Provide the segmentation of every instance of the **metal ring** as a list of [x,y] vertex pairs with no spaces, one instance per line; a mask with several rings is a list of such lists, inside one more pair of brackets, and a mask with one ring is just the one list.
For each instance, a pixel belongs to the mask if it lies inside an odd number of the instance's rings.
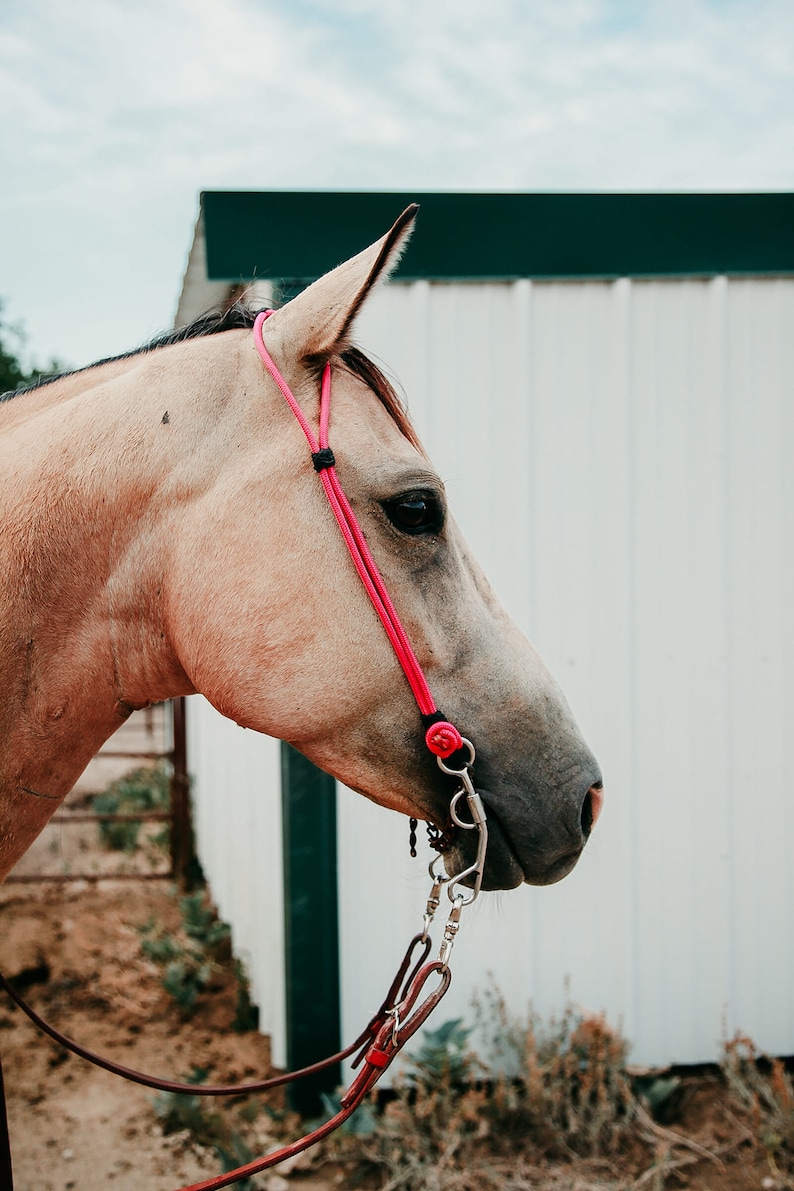
[[475,750],[471,741],[466,738],[462,738],[462,747],[465,746],[469,752],[469,759],[464,765],[462,769],[454,769],[447,766],[444,762],[443,758],[437,756],[437,762],[441,770],[448,775],[459,777],[465,774],[466,770],[473,765],[475,757]]
[[[446,873],[446,871],[443,867],[444,860],[442,854],[436,854],[431,860],[428,866],[428,873],[434,883],[444,884],[451,879]],[[434,873],[434,867],[437,863],[441,863],[443,870],[441,874]]]
[[[478,827],[477,817],[472,808],[471,801],[477,794],[469,779],[467,773],[463,777],[465,784],[453,797],[450,803],[450,816],[454,824],[465,830],[470,830]],[[467,822],[459,817],[458,806],[462,798],[465,798],[472,814],[472,822]]]

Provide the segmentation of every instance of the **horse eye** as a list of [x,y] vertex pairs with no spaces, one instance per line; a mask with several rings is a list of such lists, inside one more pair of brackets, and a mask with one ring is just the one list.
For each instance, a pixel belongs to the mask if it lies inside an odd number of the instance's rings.
[[435,495],[423,493],[409,493],[383,502],[384,509],[391,523],[398,529],[405,533],[416,534],[437,533],[443,526],[443,510]]

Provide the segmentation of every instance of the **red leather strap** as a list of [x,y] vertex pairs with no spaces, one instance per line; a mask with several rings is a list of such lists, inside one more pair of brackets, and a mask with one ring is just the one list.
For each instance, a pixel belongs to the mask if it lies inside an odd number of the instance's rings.
[[[341,1110],[329,1121],[298,1140],[233,1171],[178,1190],[183,1191],[214,1191],[272,1166],[304,1150],[331,1133],[349,1118],[405,1044],[424,1021],[447,990],[452,976],[449,969],[437,961],[425,963],[431,945],[428,935],[417,935],[410,943],[382,1005],[356,1040],[342,1051],[306,1068],[252,1083],[229,1085],[193,1085],[163,1079],[123,1066],[82,1046],[45,1021],[0,972],[0,985],[30,1020],[57,1043],[95,1065],[128,1080],[159,1090],[191,1095],[220,1096],[259,1092],[291,1082],[323,1069],[360,1051],[352,1065],[360,1069],[343,1097]],[[12,1191],[11,1160],[2,1081],[0,1069],[0,1189]],[[427,981],[436,972],[440,977],[438,987],[415,1007]],[[420,951],[418,960],[413,957],[418,947]]]
[[[414,975],[403,998],[395,1008],[399,1025],[391,1017],[382,1024],[375,1040],[364,1055],[362,1067],[343,1096],[340,1111],[327,1122],[303,1137],[261,1158],[225,1174],[183,1187],[178,1191],[218,1191],[239,1179],[247,1178],[302,1152],[333,1132],[347,1120],[362,1102],[409,1039],[423,1023],[447,991],[451,980],[451,970],[439,962],[435,961],[422,967]],[[440,977],[438,986],[414,1009],[415,1005],[427,982],[435,973]]]
[[179,1188],[178,1191],[216,1191],[237,1181],[251,1176],[297,1155],[331,1134],[350,1118],[367,1093],[363,1092],[356,1100],[344,1108],[327,1122],[295,1142],[283,1147],[260,1159],[247,1164],[225,1174]]
[[[396,1003],[404,984],[406,989],[429,952],[430,939],[417,934],[409,946],[382,1005],[359,1036],[346,1048],[312,1065],[263,1080],[231,1085],[203,1085],[189,1084],[154,1076],[120,1064],[85,1047],[61,1032],[41,1017],[0,972],[0,986],[37,1027],[59,1044],[94,1065],[129,1081],[158,1090],[180,1094],[221,1097],[262,1092],[296,1081],[351,1057],[357,1051],[362,1050],[353,1066],[360,1062],[367,1047]],[[404,980],[415,949],[421,942],[423,950],[408,980]]]
[[0,972],[0,985],[34,1024],[57,1043],[82,1058],[96,1066],[129,1081],[158,1090],[179,1094],[213,1096],[229,1096],[266,1091],[315,1073],[349,1057],[365,1043],[373,1031],[373,1023],[369,1024],[359,1037],[345,1049],[314,1064],[294,1072],[289,1072],[260,1081],[231,1085],[197,1085],[168,1080],[129,1068],[91,1050],[62,1033],[41,1017],[13,987],[11,983]]

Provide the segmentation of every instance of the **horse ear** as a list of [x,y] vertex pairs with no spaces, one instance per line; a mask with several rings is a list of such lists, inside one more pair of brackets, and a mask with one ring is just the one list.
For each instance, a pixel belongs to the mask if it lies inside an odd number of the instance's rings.
[[411,234],[418,206],[412,203],[402,214],[387,234],[371,246],[324,275],[274,314],[267,322],[267,343],[291,356],[303,359],[327,357],[343,349],[354,321],[366,299],[379,282],[384,281],[396,266]]

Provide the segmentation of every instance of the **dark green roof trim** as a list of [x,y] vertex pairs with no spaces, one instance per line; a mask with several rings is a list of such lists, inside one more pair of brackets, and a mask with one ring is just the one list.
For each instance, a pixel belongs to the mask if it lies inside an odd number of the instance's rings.
[[428,193],[407,192],[211,192],[202,193],[209,279],[236,282],[262,278],[303,286],[382,235],[410,201],[421,204],[417,230],[395,275],[398,280],[509,280],[519,278],[611,278],[621,276],[686,276],[794,274],[794,193],[648,194]]

